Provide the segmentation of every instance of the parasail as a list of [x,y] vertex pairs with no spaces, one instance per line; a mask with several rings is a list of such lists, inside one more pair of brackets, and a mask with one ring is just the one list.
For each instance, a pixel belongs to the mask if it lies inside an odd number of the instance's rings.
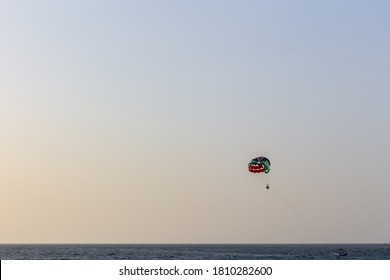
[[259,157],[252,159],[248,165],[248,169],[250,172],[257,173],[266,172],[264,173],[269,173],[271,164],[269,160],[265,157]]
[[[251,160],[248,164],[248,168],[249,172],[254,173],[263,173],[268,174],[270,172],[270,168],[271,164],[268,158],[261,156]],[[269,189],[269,179],[267,174],[266,178],[266,188]]]

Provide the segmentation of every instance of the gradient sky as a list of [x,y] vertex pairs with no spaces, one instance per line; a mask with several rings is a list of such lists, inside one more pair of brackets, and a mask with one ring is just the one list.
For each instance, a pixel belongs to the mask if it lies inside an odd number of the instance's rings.
[[[390,242],[390,143],[390,1],[170,1],[22,1],[0,0],[0,243],[303,243]],[[247,164],[251,159],[264,154],[271,160],[270,190],[265,189],[263,176],[248,173]]]

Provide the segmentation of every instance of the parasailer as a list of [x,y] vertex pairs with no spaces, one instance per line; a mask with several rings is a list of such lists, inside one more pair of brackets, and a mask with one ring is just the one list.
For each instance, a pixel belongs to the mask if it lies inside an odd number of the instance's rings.
[[251,160],[248,164],[248,168],[249,172],[254,173],[263,173],[267,174],[266,177],[266,189],[269,189],[269,184],[268,173],[270,172],[270,168],[271,164],[268,158],[261,156]]

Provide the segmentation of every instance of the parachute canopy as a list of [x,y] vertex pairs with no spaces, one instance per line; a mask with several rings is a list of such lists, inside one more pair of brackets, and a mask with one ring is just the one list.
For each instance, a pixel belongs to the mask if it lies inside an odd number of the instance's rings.
[[261,157],[263,156],[252,159],[248,164],[248,170],[253,173],[262,173],[260,172],[268,173],[270,172],[270,168],[271,164],[269,160],[265,157]]

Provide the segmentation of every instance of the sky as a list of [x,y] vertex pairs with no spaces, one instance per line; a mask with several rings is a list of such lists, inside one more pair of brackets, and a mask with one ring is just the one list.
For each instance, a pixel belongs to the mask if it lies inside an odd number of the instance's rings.
[[[390,171],[390,57],[390,1],[311,1],[250,1],[173,1],[135,0],[131,1],[53,0],[23,1],[0,0],[0,243],[390,243]],[[266,156],[271,160],[270,189],[266,191],[264,174],[250,174],[247,168],[248,161],[259,156]]]

